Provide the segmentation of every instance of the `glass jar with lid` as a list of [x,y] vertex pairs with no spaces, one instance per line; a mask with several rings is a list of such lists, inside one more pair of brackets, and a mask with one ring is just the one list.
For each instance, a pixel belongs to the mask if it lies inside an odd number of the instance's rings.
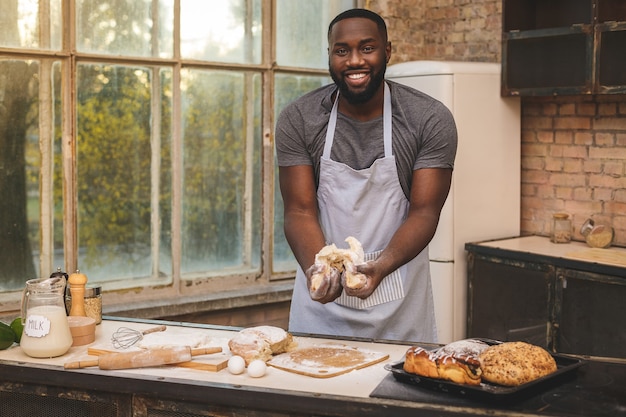
[[587,219],[581,228],[580,232],[585,238],[586,242],[590,247],[599,248],[608,248],[612,243],[614,236],[613,228],[604,224],[598,224],[592,219]]
[[[92,318],[96,321],[96,324],[100,324],[102,320],[102,298],[101,293],[102,289],[101,286],[89,286],[85,288],[84,297],[84,308],[86,316]],[[66,309],[68,316],[71,310],[72,298],[69,285],[66,290],[65,300]]]
[[550,240],[554,243],[569,243],[571,240],[572,226],[571,221],[567,213],[554,213],[552,221],[551,235]]

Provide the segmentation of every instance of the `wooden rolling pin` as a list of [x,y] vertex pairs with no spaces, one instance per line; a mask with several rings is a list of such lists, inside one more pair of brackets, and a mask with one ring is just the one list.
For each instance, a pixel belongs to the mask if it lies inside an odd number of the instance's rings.
[[111,353],[100,356],[94,360],[88,360],[65,363],[64,369],[75,369],[96,366],[103,370],[130,369],[164,365],[190,361],[193,356],[204,355],[222,352],[222,347],[196,348],[193,349],[187,346],[180,346],[176,347],[148,349],[137,351],[118,353]]

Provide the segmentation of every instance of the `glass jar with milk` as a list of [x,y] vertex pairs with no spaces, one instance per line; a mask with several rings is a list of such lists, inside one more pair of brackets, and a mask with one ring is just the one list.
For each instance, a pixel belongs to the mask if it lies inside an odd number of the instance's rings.
[[37,358],[46,358],[60,356],[66,353],[72,345],[73,341],[69,326],[65,309],[64,298],[66,283],[66,278],[57,276],[50,278],[27,280],[22,299],[21,314],[24,330],[19,344],[26,355]]

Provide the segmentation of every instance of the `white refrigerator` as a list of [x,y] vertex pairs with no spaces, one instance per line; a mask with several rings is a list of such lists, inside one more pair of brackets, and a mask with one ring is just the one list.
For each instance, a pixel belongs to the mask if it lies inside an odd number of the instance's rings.
[[467,295],[467,269],[465,243],[485,240],[518,236],[520,231],[520,98],[500,97],[500,65],[496,63],[457,62],[443,61],[415,61],[388,66],[387,73],[388,79],[413,87],[435,98],[445,104],[453,112],[458,132],[458,147],[450,193],[444,206],[436,233],[429,246],[430,261],[439,343],[449,343],[466,337]]

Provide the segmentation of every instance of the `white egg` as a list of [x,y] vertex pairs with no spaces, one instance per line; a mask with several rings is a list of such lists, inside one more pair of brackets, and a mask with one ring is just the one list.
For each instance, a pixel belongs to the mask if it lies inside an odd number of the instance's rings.
[[261,360],[253,360],[248,366],[247,372],[250,377],[256,378],[261,377],[265,374],[267,366],[265,362]]
[[245,360],[240,356],[235,355],[230,358],[229,358],[227,366],[228,370],[231,374],[237,375],[242,373],[245,369]]

